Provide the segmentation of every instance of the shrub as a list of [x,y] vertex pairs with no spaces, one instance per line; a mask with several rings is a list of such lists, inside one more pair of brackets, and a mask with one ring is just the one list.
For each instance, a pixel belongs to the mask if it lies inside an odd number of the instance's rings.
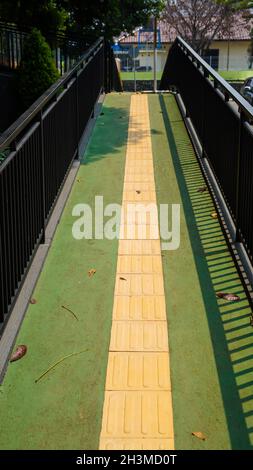
[[59,73],[54,62],[51,50],[45,39],[37,29],[33,29],[25,41],[22,58],[17,74],[17,87],[22,106],[26,109],[54,83],[59,77]]

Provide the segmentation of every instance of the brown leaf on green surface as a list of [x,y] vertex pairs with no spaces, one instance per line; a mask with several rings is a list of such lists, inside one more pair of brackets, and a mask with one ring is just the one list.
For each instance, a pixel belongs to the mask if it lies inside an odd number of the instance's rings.
[[96,273],[96,269],[92,269],[88,271],[88,276],[91,277]]
[[218,216],[217,212],[213,212],[212,214],[211,212],[211,216],[213,219],[217,219],[218,217]]
[[202,193],[206,191],[207,191],[207,187],[205,186],[203,187],[201,187],[196,191]]
[[228,301],[239,301],[240,299],[241,298],[237,295],[232,293],[218,292],[217,291],[216,295],[218,298],[222,298]]
[[27,346],[25,345],[19,345],[15,351],[12,355],[10,359],[10,362],[12,362],[16,361],[20,359],[26,354],[27,350]]
[[38,301],[34,298],[31,298],[30,300],[30,304],[36,304],[37,302]]
[[199,439],[204,440],[202,441],[206,440],[206,436],[201,432],[192,432],[192,434],[193,436],[198,438]]

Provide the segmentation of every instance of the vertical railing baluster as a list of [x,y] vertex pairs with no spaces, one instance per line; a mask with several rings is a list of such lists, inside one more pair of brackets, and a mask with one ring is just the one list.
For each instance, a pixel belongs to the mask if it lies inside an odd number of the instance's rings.
[[40,110],[40,147],[41,169],[41,173],[40,177],[41,187],[41,216],[42,216],[41,220],[42,224],[41,223],[42,228],[41,243],[44,244],[45,242],[45,221],[46,217],[45,208],[45,159],[44,144],[43,111],[44,110]]
[[239,223],[240,217],[239,219],[240,214],[239,212],[241,191],[240,190],[240,169],[241,165],[242,143],[242,136],[243,128],[245,120],[245,116],[242,110],[240,112],[239,128],[238,137],[238,149],[237,153],[236,172],[236,207],[235,212],[236,230],[235,239],[236,243],[241,241],[240,230],[240,221]]

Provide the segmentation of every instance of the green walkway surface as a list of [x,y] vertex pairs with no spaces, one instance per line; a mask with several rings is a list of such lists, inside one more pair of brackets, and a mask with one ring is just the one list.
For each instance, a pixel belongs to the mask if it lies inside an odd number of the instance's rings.
[[[59,225],[50,251],[33,296],[38,302],[29,307],[16,344],[28,345],[27,355],[21,360],[10,364],[3,384],[0,388],[0,449],[97,449],[99,440],[111,324],[118,244],[117,240],[74,240],[72,236],[72,208],[79,203],[89,203],[93,209],[95,195],[104,195],[104,204],[121,203],[130,100],[131,94],[108,95],[90,142]],[[198,193],[197,189],[205,184],[173,95],[150,95],[149,100],[155,176],[158,203],[181,203],[181,243],[178,250],[162,252],[169,332],[175,441],[176,449],[253,449],[253,331],[249,324],[250,309],[234,264],[227,247],[218,221],[210,218],[214,208],[209,192]],[[238,294],[242,299],[236,304],[216,298],[215,292],[222,290]],[[67,358],[56,366],[37,382],[34,381],[52,365],[65,356],[84,350],[81,354]],[[192,432],[202,432],[206,438],[205,442],[193,436]],[[87,272],[94,268],[97,272],[90,278]],[[75,313],[77,319],[63,305]]]

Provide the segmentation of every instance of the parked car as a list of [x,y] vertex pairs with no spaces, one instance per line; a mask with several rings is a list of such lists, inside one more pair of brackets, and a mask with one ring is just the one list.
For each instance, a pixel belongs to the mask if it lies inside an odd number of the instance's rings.
[[240,88],[240,92],[245,99],[252,105],[253,105],[253,77],[250,77],[246,79],[241,89]]
[[150,66],[138,66],[137,68],[136,66],[136,71],[141,72],[151,71],[152,69],[152,67]]
[[132,66],[124,66],[120,69],[124,72],[132,72],[133,70]]

